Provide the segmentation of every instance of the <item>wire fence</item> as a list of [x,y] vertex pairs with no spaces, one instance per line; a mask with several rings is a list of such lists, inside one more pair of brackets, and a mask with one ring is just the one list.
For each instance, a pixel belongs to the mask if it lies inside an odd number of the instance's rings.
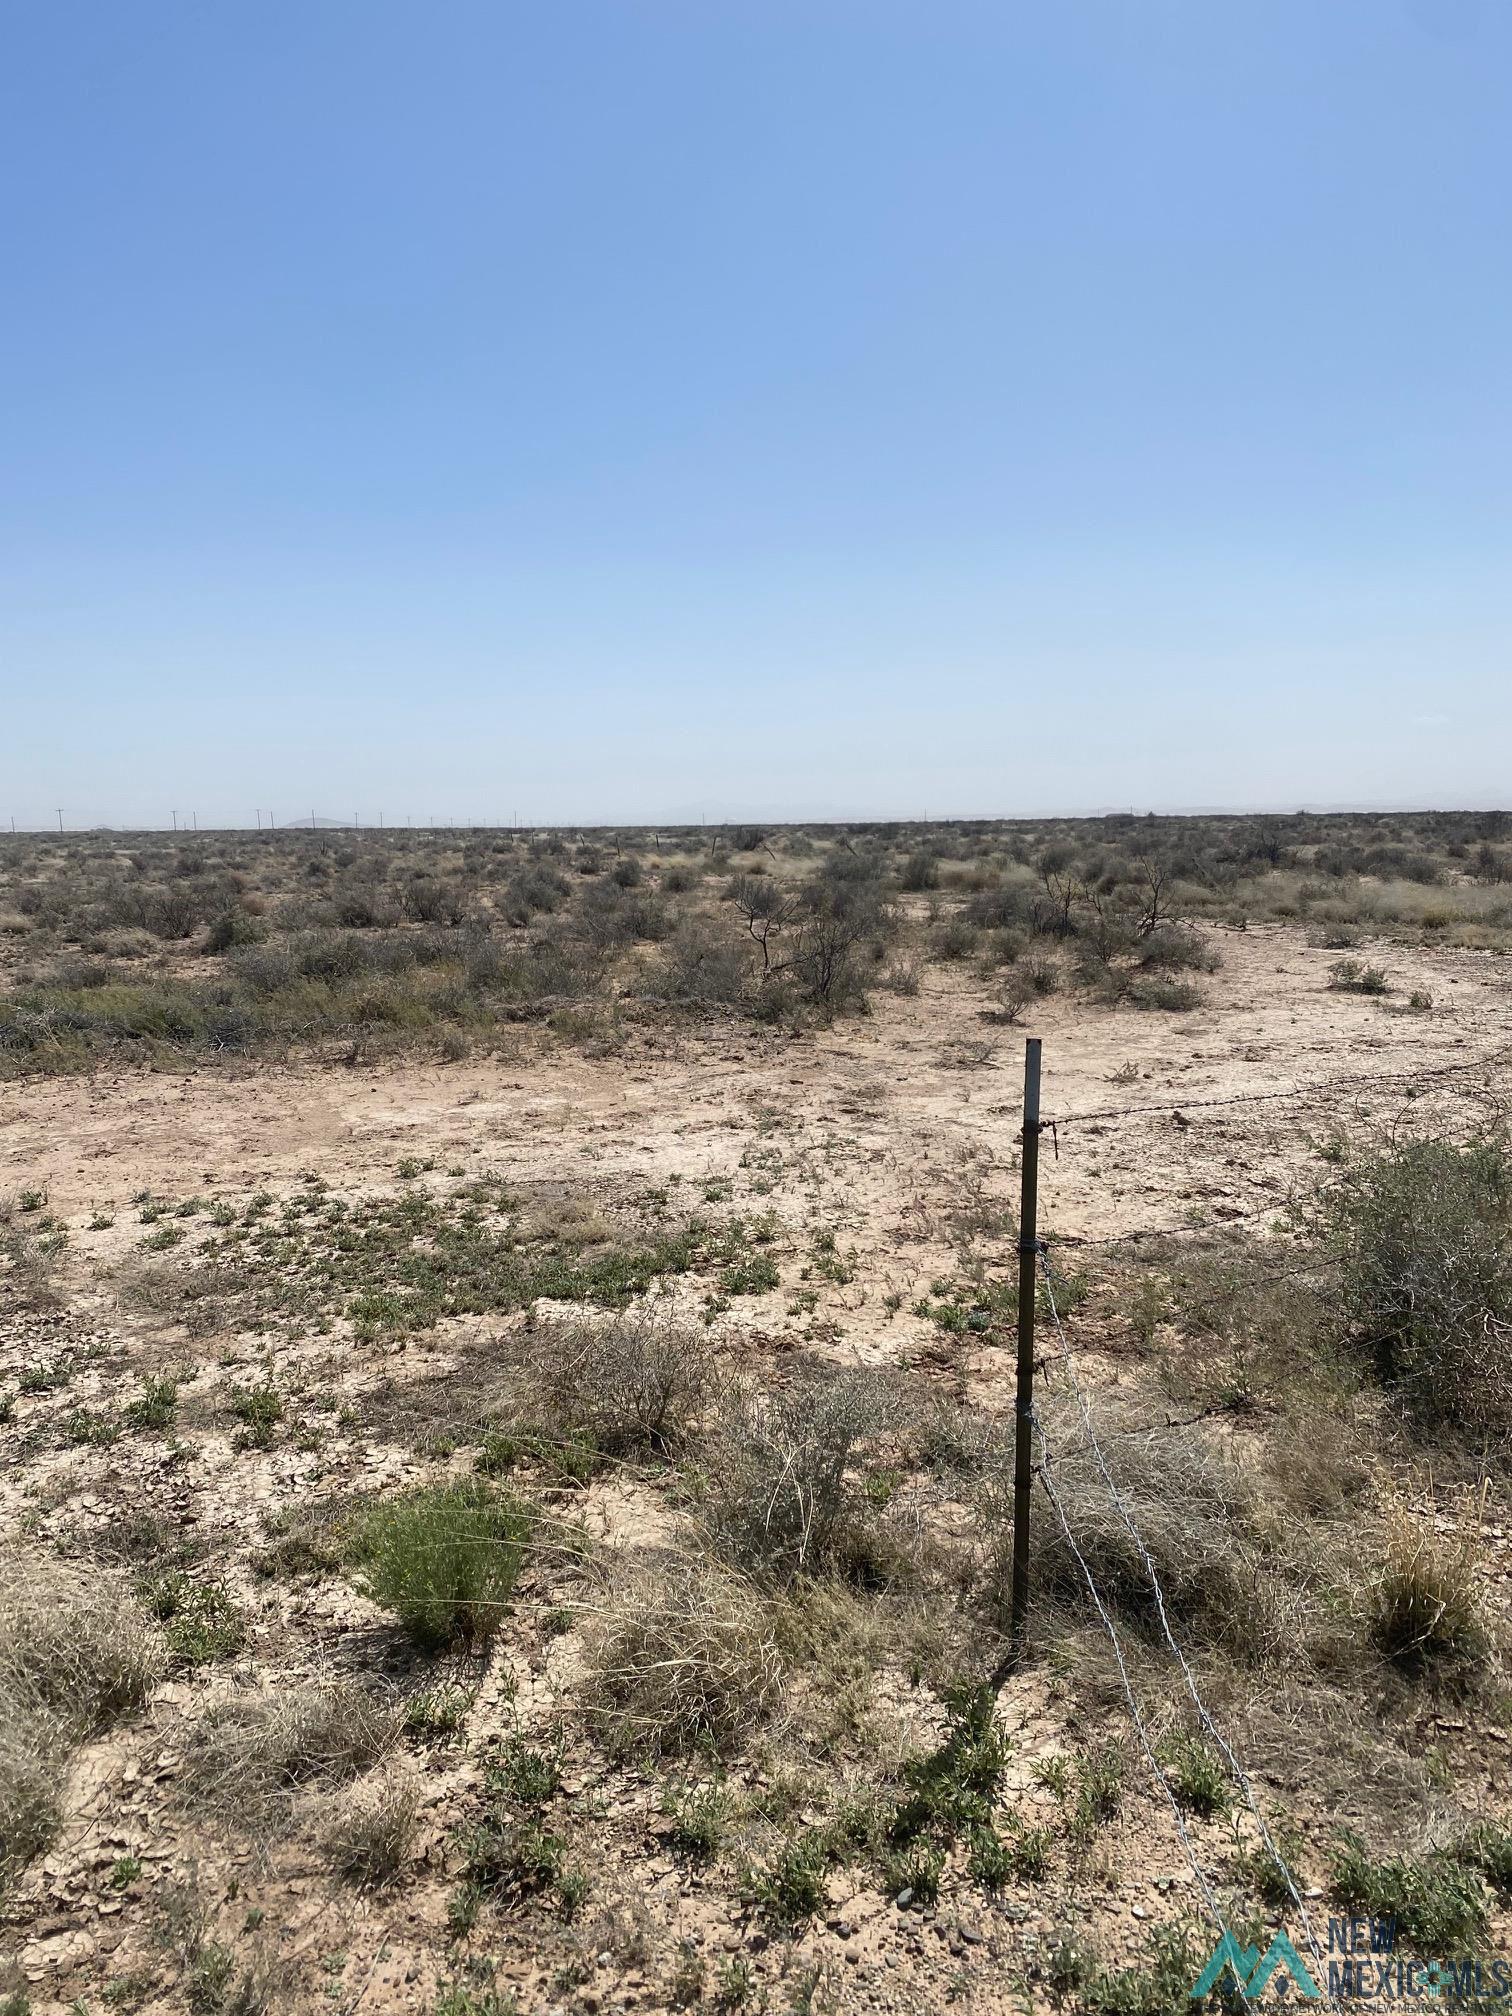
[[[1037,1369],[1052,1369],[1069,1383],[1080,1432],[1114,1513],[1132,1543],[1149,1586],[1164,1646],[1176,1665],[1198,1723],[1249,1810],[1265,1853],[1280,1877],[1323,1983],[1320,1993],[1331,2008],[1338,2008],[1315,1927],[1299,1882],[1264,1813],[1251,1776],[1203,1697],[1191,1660],[1176,1634],[1157,1564],[1107,1457],[1056,1296],[1057,1277],[1045,1240],[1035,1239],[1031,1250],[1058,1350],[1035,1362]],[[1207,1911],[1222,1935],[1229,1933],[1217,1887],[1205,1868],[1177,1794],[1141,1711],[1113,1611],[1072,1525],[1042,1413],[1032,1403],[1028,1409],[1038,1457],[1035,1469],[1063,1541],[1076,1564],[1113,1653],[1123,1697],[1144,1761],[1174,1819],[1177,1836]],[[1353,1088],[1436,1084],[1474,1072],[1488,1073],[1512,1057],[1512,1042],[1503,1042],[1473,1058],[1413,1071],[1341,1075],[1309,1085],[1201,1100],[1148,1103],[1051,1116],[1038,1123],[1045,1131],[1080,1123],[1171,1113],[1288,1102],[1297,1106]],[[1200,1222],[1137,1230],[1104,1238],[1066,1238],[1065,1246],[1109,1251],[1138,1242],[1208,1235],[1276,1216],[1286,1207],[1274,1203]],[[1262,1279],[1280,1279],[1315,1270],[1323,1261],[1311,1257]]]
[[1283,1102],[1301,1103],[1326,1094],[1333,1095],[1352,1087],[1379,1087],[1406,1084],[1427,1084],[1480,1069],[1487,1069],[1512,1056],[1512,1041],[1477,1056],[1441,1066],[1424,1067],[1411,1071],[1345,1074],[1301,1085],[1267,1091],[1190,1099],[1177,1096],[1166,1100],[1045,1115],[1044,1125],[1053,1130],[1074,1125],[1144,1116],[1163,1115]]
[[[1038,1255],[1048,1310],[1060,1345],[1058,1364],[1071,1384],[1084,1435],[1115,1511],[1135,1547],[1150,1585],[1164,1641],[1177,1665],[1200,1724],[1224,1760],[1255,1821],[1262,1842],[1294,1904],[1311,1951],[1322,1971],[1323,1956],[1312,1920],[1293,1873],[1264,1816],[1249,1775],[1203,1699],[1190,1662],[1172,1629],[1166,1596],[1154,1559],[1133,1517],[1127,1497],[1117,1484],[1098,1436],[1086,1393],[1077,1375],[1076,1360],[1055,1299],[1053,1271],[1046,1253]],[[1062,1507],[1057,1506],[1058,1516],[1105,1622],[1111,1627],[1088,1565],[1071,1537]],[[1139,1726],[1140,1741],[1173,1805],[1178,1804],[1165,1775],[1151,1755],[1145,1731]],[[1196,1860],[1184,1825],[1179,1829],[1189,1859]],[[1127,1697],[1131,1692],[1121,1654],[1118,1662]]]

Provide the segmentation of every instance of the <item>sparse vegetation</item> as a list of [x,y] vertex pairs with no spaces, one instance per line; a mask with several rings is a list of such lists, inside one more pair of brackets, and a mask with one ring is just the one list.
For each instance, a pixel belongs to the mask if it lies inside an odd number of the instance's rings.
[[[134,1118],[109,1174],[44,1138],[45,1086],[26,1090],[13,1196],[0,1202],[0,1292],[16,1321],[0,1376],[0,1421],[53,1692],[0,1677],[0,1850],[18,1951],[53,1915],[109,1930],[46,1981],[61,2005],[237,2012],[361,2000],[368,1977],[450,2016],[637,1998],[686,2008],[813,2009],[879,1992],[929,2008],[1014,1993],[1108,2016],[1184,2009],[1212,1936],[1187,1921],[1171,1812],[1149,1781],[1102,1625],[1044,1491],[1032,1493],[1030,1628],[1009,1657],[1019,1023],[1055,1032],[1040,1208],[1056,1302],[1118,1494],[1094,1461],[1043,1294],[1037,1408],[1060,1496],[1196,1850],[1244,1941],[1290,1913],[1290,1893],[1169,1657],[1144,1548],[1201,1694],[1251,1774],[1291,1870],[1335,1912],[1395,1913],[1422,1951],[1483,1945],[1512,1886],[1501,1764],[1511,1192],[1495,1101],[1506,1080],[1473,1064],[1497,998],[1438,945],[1512,946],[1512,883],[1481,868],[1472,819],[1124,820],[621,835],[300,835],[0,842],[0,953],[0,1071],[111,1068]],[[1377,1008],[1329,984],[1349,963],[1390,980]],[[105,1684],[120,1633],[139,1648],[136,1678]],[[1284,1066],[1273,1037],[1306,1021]]]

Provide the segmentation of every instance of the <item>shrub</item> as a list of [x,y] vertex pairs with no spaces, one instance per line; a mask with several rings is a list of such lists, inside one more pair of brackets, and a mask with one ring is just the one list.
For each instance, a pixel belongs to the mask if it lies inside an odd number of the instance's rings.
[[810,1830],[787,1840],[767,1864],[751,1873],[749,1889],[758,1910],[773,1923],[787,1928],[814,1916],[824,1906],[828,1851],[823,1835]]
[[[887,1825],[887,1838],[895,1850],[947,1850],[961,1834],[983,1834],[991,1828],[992,1801],[1008,1762],[1009,1746],[996,1721],[994,1697],[988,1689],[968,1686],[951,1690],[946,1702],[947,1724],[944,1738],[934,1750],[906,1762],[902,1768],[902,1795]],[[896,1871],[888,1876],[888,1888],[910,1888],[919,1896],[918,1876],[900,1876]]]
[[1456,1858],[1478,1869],[1501,1898],[1512,1897],[1512,1828],[1492,1822],[1481,1822],[1471,1829],[1454,1850]]
[[265,928],[259,920],[244,909],[236,908],[224,911],[211,922],[206,935],[206,950],[217,955],[234,947],[260,943],[266,934]]
[[718,1541],[739,1560],[796,1574],[837,1560],[876,1516],[849,1473],[861,1446],[897,1419],[894,1390],[874,1373],[853,1372],[805,1379],[789,1389],[768,1395],[737,1387],[727,1397],[715,1441],[707,1515]]
[[1498,1428],[1512,1422],[1512,1164],[1500,1142],[1489,1141],[1462,1148],[1425,1138],[1364,1154],[1347,1163],[1316,1201],[1311,1222],[1324,1254],[1338,1266],[1340,1313],[1350,1335],[1373,1359],[1379,1374],[1423,1423]]
[[641,1573],[616,1593],[590,1632],[585,1705],[589,1720],[614,1750],[670,1755],[707,1746],[721,1752],[736,1744],[770,1714],[781,1692],[782,1668],[766,1605],[746,1580],[691,1559]]
[[463,1834],[464,1861],[463,1880],[473,1890],[510,1902],[552,1887],[563,1875],[566,1858],[566,1842],[536,1819],[517,1819],[495,1808]]
[[175,1666],[194,1667],[234,1655],[245,1642],[245,1626],[239,1609],[227,1590],[217,1582],[200,1582],[179,1570],[151,1581],[143,1591],[148,1610],[164,1625],[163,1641]]
[[1352,958],[1345,958],[1334,963],[1330,968],[1329,986],[1334,991],[1344,991],[1379,997],[1389,992],[1389,983],[1383,969],[1364,964]]
[[732,1816],[732,1800],[720,1783],[695,1785],[677,1783],[663,1788],[661,1811],[672,1823],[672,1829],[665,1838],[673,1851],[690,1857],[705,1859],[714,1857],[723,1845],[728,1833]]
[[530,1337],[529,1368],[545,1416],[555,1425],[587,1435],[596,1449],[612,1454],[646,1448],[665,1453],[684,1439],[709,1395],[713,1376],[712,1358],[705,1331],[636,1306],[604,1322],[562,1319],[541,1324]]
[[703,919],[690,919],[678,928],[667,951],[662,954],[651,974],[650,989],[676,1001],[709,1004],[738,1004],[746,999],[751,981],[751,953],[748,945]]
[[976,928],[959,915],[950,919],[939,928],[932,940],[932,952],[937,959],[949,962],[959,961],[969,957],[977,950],[978,936]]
[[1181,1734],[1168,1739],[1162,1757],[1173,1789],[1180,1803],[1194,1813],[1205,1816],[1227,1813],[1232,1801],[1233,1789],[1222,1760],[1204,1740],[1192,1734]]
[[1194,983],[1160,976],[1136,976],[1129,984],[1127,998],[1133,1006],[1144,1009],[1175,1013],[1189,1012],[1202,1005],[1204,995]]
[[393,1613],[417,1645],[428,1650],[491,1637],[501,1626],[518,1576],[530,1527],[529,1517],[517,1501],[477,1477],[434,1487],[423,1487],[374,1508],[363,1525],[358,1544],[366,1591],[377,1604]]

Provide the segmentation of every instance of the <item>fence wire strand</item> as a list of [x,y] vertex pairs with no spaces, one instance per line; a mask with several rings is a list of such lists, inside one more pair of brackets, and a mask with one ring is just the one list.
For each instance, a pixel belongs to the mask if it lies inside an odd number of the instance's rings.
[[1167,1100],[1046,1116],[1042,1124],[1047,1128],[1130,1117],[1214,1109],[1291,1100],[1299,1102],[1326,1093],[1333,1093],[1355,1086],[1383,1086],[1412,1083],[1430,1083],[1465,1072],[1491,1066],[1512,1055],[1512,1043],[1506,1043],[1476,1057],[1446,1065],[1409,1071],[1351,1074],[1271,1091],[1193,1099],[1177,1096]]
[[1173,1788],[1156,1755],[1136,1699],[1117,1629],[1097,1586],[1097,1582],[1071,1528],[1055,1479],[1053,1462],[1042,1418],[1037,1409],[1029,1410],[1040,1448],[1040,1477],[1064,1539],[1081,1572],[1112,1649],[1128,1711],[1149,1771],[1160,1787],[1171,1810],[1180,1842],[1211,1917],[1224,1937],[1231,1936],[1220,1905],[1198,1857]]
[[[1059,1362],[1070,1381],[1084,1433],[1116,1511],[1143,1563],[1154,1597],[1163,1636],[1181,1672],[1185,1687],[1205,1732],[1220,1751],[1253,1816],[1266,1850],[1281,1875],[1298,1914],[1313,1957],[1322,1971],[1325,1963],[1311,1917],[1289,1866],[1262,1813],[1249,1776],[1203,1700],[1189,1662],[1171,1627],[1163,1588],[1152,1555],[1133,1518],[1126,1499],[1110,1469],[1095,1427],[1087,1398],[1076,1373],[1075,1359],[1055,1300],[1053,1271],[1042,1249],[1038,1258],[1049,1312],[1060,1343]],[[1093,1579],[1082,1560],[1083,1571],[1091,1587]],[[1100,1613],[1104,1609],[1094,1590]]]

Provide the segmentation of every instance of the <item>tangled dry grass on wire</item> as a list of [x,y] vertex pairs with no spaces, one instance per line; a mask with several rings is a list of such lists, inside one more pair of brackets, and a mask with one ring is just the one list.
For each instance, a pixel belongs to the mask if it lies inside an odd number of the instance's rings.
[[[1235,1462],[1189,1434],[1099,1421],[1099,1438],[1122,1500],[1157,1570],[1172,1624],[1184,1624],[1200,1635],[1256,1658],[1273,1649],[1282,1619],[1280,1596],[1263,1572],[1253,1534],[1254,1490]],[[1046,1408],[1046,1437],[1054,1459],[1056,1486],[1070,1526],[1106,1601],[1133,1618],[1155,1625],[1158,1616],[1148,1569],[1069,1406]],[[1036,1581],[1079,1603],[1086,1593],[1082,1572],[1057,1528],[1047,1520],[1037,1536]],[[1011,1480],[1005,1468],[987,1484],[987,1517],[993,1530],[1008,1535]]]
[[722,1753],[736,1746],[775,1711],[781,1697],[784,1673],[765,1599],[747,1579],[697,1558],[673,1558],[661,1565],[647,1565],[611,1597],[590,1628],[583,1700],[589,1723],[612,1750],[664,1754],[710,1747]]

